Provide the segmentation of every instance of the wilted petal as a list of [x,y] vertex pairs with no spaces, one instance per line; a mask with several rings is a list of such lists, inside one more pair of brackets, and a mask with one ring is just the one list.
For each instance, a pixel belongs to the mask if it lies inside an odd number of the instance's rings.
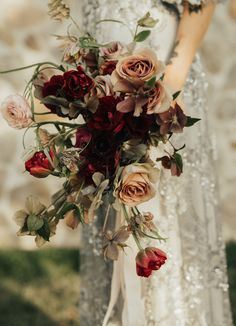
[[93,181],[97,187],[105,180],[105,178],[103,174],[99,172],[95,172],[92,177]]
[[113,239],[115,239],[113,240],[119,243],[123,243],[127,241],[130,235],[130,232],[123,228],[120,229],[120,230],[116,232]]
[[121,112],[126,113],[133,111],[135,106],[135,99],[133,97],[129,97],[127,98],[123,101],[119,103],[118,103],[116,107],[117,111]]
[[142,107],[147,103],[148,99],[144,97],[140,96],[136,98],[135,103],[134,115],[135,117],[139,117],[142,112],[143,112],[143,108]]
[[104,191],[107,187],[109,183],[109,180],[104,180],[100,185],[98,189],[97,188],[97,192],[92,201],[90,208],[88,210],[88,223],[89,223],[93,220],[95,213],[95,212],[100,206],[103,202],[102,200],[102,196]]
[[21,210],[20,210],[15,213],[13,218],[17,225],[21,227],[23,227],[25,223],[25,221],[28,215],[26,212],[27,211]]
[[132,93],[135,91],[135,87],[127,80],[123,79],[121,79],[115,84],[114,89],[115,92]]
[[68,212],[64,215],[64,218],[66,225],[72,229],[74,229],[78,227],[79,223],[80,222],[78,218],[75,214],[74,210],[72,210]]
[[31,214],[35,214],[36,215],[42,212],[45,208],[45,206],[39,202],[39,201],[36,197],[32,196],[29,196],[26,200],[25,206],[27,213]]
[[46,242],[46,240],[42,237],[38,235],[37,235],[35,239],[35,242],[38,248],[42,247]]
[[106,247],[104,251],[104,255],[105,257],[110,259],[113,260],[117,260],[119,255],[119,250],[117,245],[113,243],[110,244]]

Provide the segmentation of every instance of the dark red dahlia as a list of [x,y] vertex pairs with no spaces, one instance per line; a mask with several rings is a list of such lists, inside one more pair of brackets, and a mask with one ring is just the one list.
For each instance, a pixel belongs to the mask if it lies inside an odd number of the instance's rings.
[[112,96],[104,96],[106,97],[99,98],[99,103],[98,107],[96,111],[93,115],[91,119],[88,123],[88,127],[92,130],[98,130],[109,131],[115,134],[117,134],[121,132],[124,127],[125,123],[124,118],[124,114],[116,110],[116,106],[121,100],[120,98],[116,98]]
[[125,116],[126,123],[126,127],[131,138],[136,138],[143,139],[148,133],[153,123],[153,116],[144,114],[139,116],[140,117],[134,117],[132,111],[131,113],[127,113]]

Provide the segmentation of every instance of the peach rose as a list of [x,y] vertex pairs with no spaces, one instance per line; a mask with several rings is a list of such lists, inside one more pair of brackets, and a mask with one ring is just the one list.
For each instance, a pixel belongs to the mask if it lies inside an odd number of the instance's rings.
[[149,92],[149,96],[147,104],[147,114],[160,113],[167,111],[170,108],[172,100],[172,96],[170,92],[165,86],[162,81],[161,82],[160,80],[156,82],[155,87]]
[[18,129],[20,129],[28,127],[32,122],[32,114],[31,109],[28,103],[25,98],[20,95],[9,95],[3,102],[1,106],[1,112],[3,117],[11,127]]
[[128,165],[124,167],[116,184],[115,195],[119,200],[121,202],[129,206],[135,206],[142,203],[147,201],[154,197],[156,193],[157,183],[159,176],[159,169],[154,167],[152,163],[133,163],[135,164]]
[[141,85],[155,76],[158,79],[163,75],[165,66],[164,63],[158,60],[156,56],[155,52],[149,49],[143,49],[138,51],[132,55],[125,57],[119,60],[116,66],[116,70],[112,74],[112,79],[113,85],[120,81],[120,79],[128,80],[128,81],[137,86]]

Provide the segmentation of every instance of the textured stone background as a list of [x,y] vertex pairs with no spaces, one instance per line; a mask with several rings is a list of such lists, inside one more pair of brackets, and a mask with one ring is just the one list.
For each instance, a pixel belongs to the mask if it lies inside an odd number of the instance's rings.
[[[229,15],[229,7],[220,5],[216,11],[213,22],[207,34],[201,50],[210,85],[209,90],[209,102],[210,118],[216,137],[219,155],[218,173],[220,177],[220,189],[222,200],[222,216],[225,240],[236,238],[236,222],[234,217],[236,212],[235,194],[236,190],[236,114],[235,100],[236,96],[236,45],[235,41],[236,29],[236,22]],[[37,62],[54,60],[60,57],[57,47],[58,43],[49,34],[63,34],[65,26],[51,21],[46,14],[47,0],[38,1],[26,0],[1,0],[0,9],[0,70],[8,68],[22,66]],[[60,184],[53,177],[38,181],[23,172],[21,132],[10,129],[4,121],[0,120],[0,247],[19,246],[26,248],[34,248],[33,240],[29,237],[17,238],[15,234],[17,228],[12,220],[13,211],[22,207],[25,197],[29,194],[34,193],[41,197],[42,201],[46,203],[49,196]],[[25,81],[29,79],[32,69],[12,74],[0,75],[0,100],[9,94],[23,91]],[[52,246],[77,246],[79,242],[79,236],[78,231],[69,231],[61,222],[57,236],[52,241]],[[79,13],[79,5],[77,0],[77,7],[73,7],[73,12]],[[72,0],[67,3],[75,4]]]

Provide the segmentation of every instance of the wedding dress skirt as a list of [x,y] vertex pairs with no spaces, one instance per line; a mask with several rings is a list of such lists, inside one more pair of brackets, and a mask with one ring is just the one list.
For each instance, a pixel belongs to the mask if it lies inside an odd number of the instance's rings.
[[[224,247],[221,230],[216,180],[214,173],[216,155],[208,125],[205,96],[206,86],[205,78],[199,58],[195,57],[183,93],[185,107],[188,115],[201,118],[200,122],[173,140],[178,146],[187,145],[183,155],[184,163],[184,174],[179,178],[170,176],[170,171],[163,170],[156,197],[140,207],[144,211],[151,211],[156,218],[155,222],[161,234],[167,237],[167,241],[160,244],[156,241],[148,243],[158,247],[167,253],[168,259],[165,265],[148,279],[136,277],[135,258],[138,249],[131,238],[125,255],[121,254],[117,263],[105,262],[102,255],[101,233],[106,209],[100,208],[94,224],[85,228],[82,233],[81,264],[80,326],[103,326],[105,314],[109,320],[108,325],[129,326],[231,326],[232,324],[228,294],[228,286]],[[88,29],[95,31],[99,41],[107,42],[117,40],[127,43],[132,39],[126,26],[117,23],[105,22],[95,26],[94,22],[105,19],[123,20],[130,28],[135,28],[136,21],[149,11],[154,18],[158,18],[159,22],[153,30],[151,36],[144,46],[150,47],[156,51],[158,58],[167,61],[173,48],[179,19],[176,8],[167,10],[159,1],[145,0],[134,1],[128,0],[119,1],[97,0],[88,0],[84,5],[84,22]],[[114,224],[118,222],[119,217],[112,211]]]

